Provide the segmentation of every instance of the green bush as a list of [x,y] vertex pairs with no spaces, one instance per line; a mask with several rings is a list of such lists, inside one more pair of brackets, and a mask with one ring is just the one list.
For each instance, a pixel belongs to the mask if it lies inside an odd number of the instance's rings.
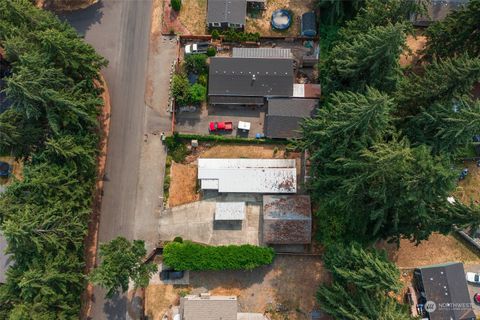
[[174,133],[174,135],[165,139],[165,143],[167,147],[168,153],[172,160],[178,163],[179,163],[183,162],[188,152],[186,145],[183,142],[178,133]]
[[198,83],[193,84],[189,89],[189,97],[188,95],[189,104],[196,105],[200,104],[204,101],[206,101],[206,97],[207,91],[206,87]]
[[224,35],[224,41],[227,42],[246,42],[244,41],[258,42],[260,39],[260,35],[257,31],[257,33],[247,33],[239,31],[237,31],[233,29],[228,29],[230,30],[225,31],[223,35]]
[[197,83],[201,85],[206,87],[207,85],[208,78],[208,74],[207,73],[204,73],[200,74],[197,80]]
[[173,10],[178,12],[179,10],[180,12],[181,6],[181,0],[171,0],[170,3]]
[[188,80],[186,76],[182,74],[175,74],[172,79],[172,94],[175,99],[176,103],[181,106],[184,105],[188,105],[189,101],[189,93],[190,85]]
[[193,243],[189,241],[184,241],[183,243],[175,242],[171,242],[165,245],[163,252],[163,260],[165,264],[177,270],[251,270],[260,266],[271,264],[275,256],[274,249],[267,247],[261,247],[250,245],[246,245],[210,246],[206,246]]
[[216,55],[217,52],[215,47],[210,47],[207,49],[207,53],[206,53],[208,57],[212,57]]
[[190,73],[200,74],[208,72],[207,57],[208,59],[207,55],[203,54],[191,54],[186,56],[184,64],[185,72]]
[[220,34],[218,30],[214,29],[211,33],[212,38],[216,40],[217,39],[220,37]]
[[[200,141],[216,142],[238,144],[272,144],[276,145],[283,144],[289,144],[289,140],[277,140],[265,138],[261,139],[249,138],[241,138],[232,136],[214,135],[207,135],[187,134],[175,133],[177,139],[181,139],[187,141],[194,139]],[[167,137],[166,140],[168,141],[173,139],[173,135],[172,137]]]
[[175,237],[173,240],[174,242],[183,243],[183,238],[179,236]]

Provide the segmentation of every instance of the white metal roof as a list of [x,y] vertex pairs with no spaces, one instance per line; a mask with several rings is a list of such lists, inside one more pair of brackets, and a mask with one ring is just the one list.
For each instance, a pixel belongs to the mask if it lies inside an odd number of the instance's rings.
[[245,58],[284,58],[288,59],[292,57],[291,49],[281,48],[233,48],[232,57]]
[[245,202],[217,202],[216,205],[215,216],[215,220],[245,220],[245,213],[246,209]]
[[305,88],[304,84],[294,84],[293,87],[293,97],[301,98],[305,96]]
[[[296,179],[296,166],[295,159],[198,159],[198,177],[201,181],[201,185],[202,189],[213,189],[221,192],[232,193],[236,192],[241,193],[296,193],[297,184]],[[212,180],[218,181],[218,188],[214,189],[216,186]]]

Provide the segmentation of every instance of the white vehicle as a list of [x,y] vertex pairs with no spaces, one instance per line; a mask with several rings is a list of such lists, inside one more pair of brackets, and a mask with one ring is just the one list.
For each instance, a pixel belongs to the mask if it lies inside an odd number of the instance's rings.
[[466,275],[466,280],[469,282],[473,283],[480,284],[480,274],[472,272],[467,272]]
[[209,46],[209,43],[207,42],[202,42],[204,43],[199,43],[189,44],[185,46],[185,54],[197,54],[206,53]]

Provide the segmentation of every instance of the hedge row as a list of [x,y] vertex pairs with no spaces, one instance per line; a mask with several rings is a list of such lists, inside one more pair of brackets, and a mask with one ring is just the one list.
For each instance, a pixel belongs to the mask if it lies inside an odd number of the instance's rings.
[[249,245],[242,245],[238,246],[234,245],[222,246],[206,246],[186,241],[182,243],[176,242],[171,242],[165,245],[163,252],[163,260],[165,264],[177,270],[193,270],[197,271],[204,270],[251,270],[260,266],[271,264],[275,256],[275,254],[272,248]]
[[[185,140],[194,140],[210,142],[218,142],[238,144],[273,144],[277,145],[282,144],[287,144],[290,142],[287,140],[278,140],[266,138],[259,139],[251,138],[242,138],[229,136],[217,135],[206,135],[190,134],[174,133],[179,138]],[[165,139],[168,141],[174,139],[174,136],[170,136]]]

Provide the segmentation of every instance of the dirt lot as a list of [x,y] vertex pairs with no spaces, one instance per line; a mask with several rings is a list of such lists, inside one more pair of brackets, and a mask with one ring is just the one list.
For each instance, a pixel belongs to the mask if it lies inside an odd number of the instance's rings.
[[403,51],[405,52],[400,56],[400,64],[403,68],[409,65],[418,61],[421,57],[422,56],[417,53],[425,47],[426,43],[426,37],[421,35],[416,35],[418,36],[414,37],[410,35],[410,36],[407,37],[407,45],[410,50],[410,52],[407,50]]
[[193,202],[199,200],[199,195],[197,192],[197,166],[189,164],[184,164],[172,163],[171,172],[171,177],[172,177],[169,191],[169,195],[168,202],[170,207],[181,205],[187,203]]
[[281,256],[277,256],[272,266],[259,268],[253,271],[190,272],[190,287],[176,287],[160,285],[149,286],[146,291],[146,313],[153,319],[161,319],[162,314],[172,305],[178,303],[177,293],[191,292],[193,294],[209,291],[212,295],[234,295],[238,297],[239,312],[250,312],[267,313],[272,320],[304,320],[309,319],[307,315],[316,308],[315,293],[320,283],[330,280],[319,257]]
[[202,35],[206,34],[206,24],[207,4],[207,0],[182,0],[182,7],[179,15],[179,19],[182,24],[191,34],[196,35]]
[[[200,200],[200,196],[197,192],[197,167],[195,162],[199,157],[208,158],[246,158],[269,159],[274,158],[279,159],[288,158],[293,159],[301,157],[299,153],[285,152],[285,146],[265,145],[225,145],[219,144],[212,146],[208,144],[201,144],[194,153],[187,156],[183,164],[173,163],[170,175],[170,184],[168,206],[172,207]],[[300,173],[300,161],[297,161],[297,169]]]
[[480,192],[479,188],[480,184],[480,169],[475,162],[465,162],[463,166],[469,169],[469,173],[467,177],[463,180],[458,183],[457,191],[455,193],[455,197],[462,201],[464,203],[469,205],[472,200],[476,205],[480,204]]
[[[247,17],[245,32],[258,32],[263,36],[300,36],[300,20],[303,13],[314,10],[314,0],[267,0],[266,10],[264,11],[262,16],[257,18]],[[293,11],[293,22],[289,29],[285,31],[276,31],[271,28],[271,18],[273,11],[278,9],[285,9]]]
[[386,248],[390,259],[396,263],[398,267],[405,268],[414,268],[418,266],[422,266],[453,261],[458,261],[466,263],[480,263],[480,258],[467,247],[453,236],[445,236],[438,234],[433,234],[429,240],[423,242],[417,246],[407,240],[401,240],[400,247],[397,251],[396,244],[380,244],[379,247]]

